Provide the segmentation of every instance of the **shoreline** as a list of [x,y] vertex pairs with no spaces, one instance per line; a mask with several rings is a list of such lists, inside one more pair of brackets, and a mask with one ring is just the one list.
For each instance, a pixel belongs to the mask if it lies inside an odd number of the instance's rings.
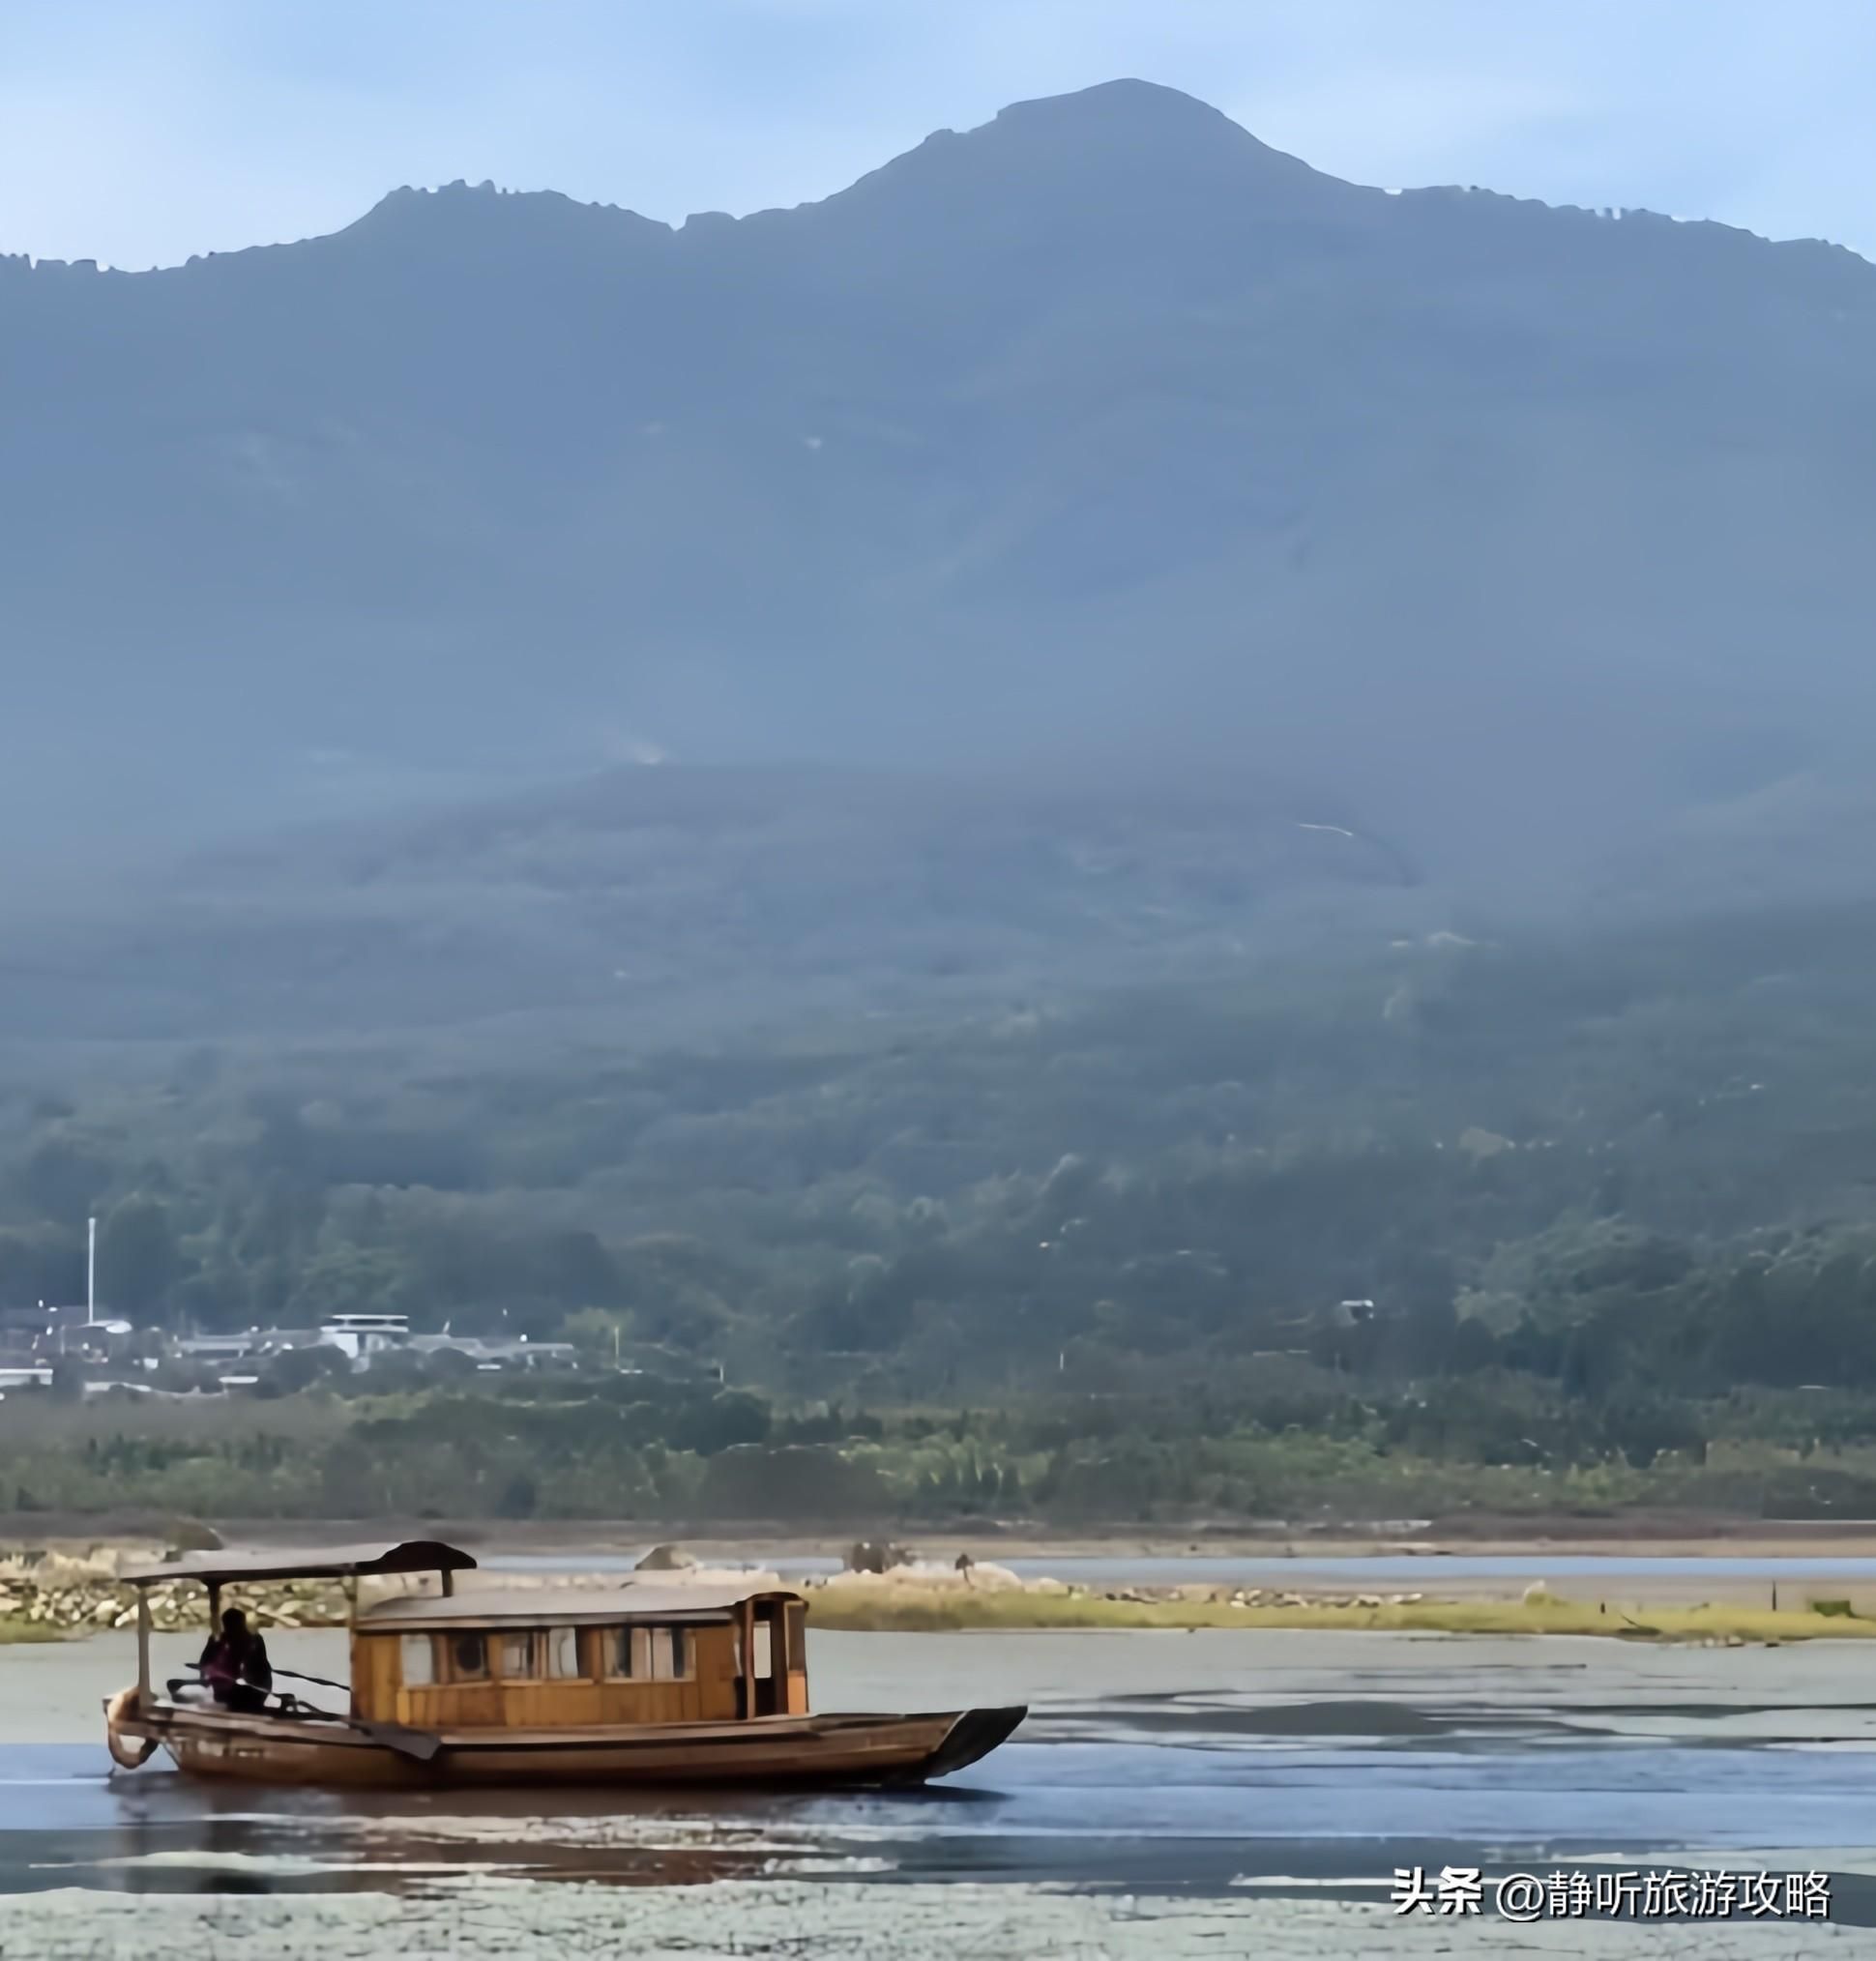
[[[678,1566],[654,1569],[662,1585],[732,1581],[799,1591],[818,1627],[850,1632],[1336,1629],[1450,1635],[1569,1634],[1653,1642],[1742,1645],[1867,1638],[1876,1634],[1876,1576],[1846,1583],[1793,1559],[1770,1583],[1763,1574],[1659,1572],[1641,1560],[1631,1574],[1577,1573],[1562,1588],[1531,1573],[1540,1555],[1495,1573],[1443,1572],[1436,1556],[1403,1584],[1402,1562],[1353,1564],[1352,1572],[1271,1560],[1233,1574],[1229,1558],[1197,1561],[1182,1575],[1180,1559],[1139,1560],[1134,1573],[1073,1570],[1072,1556],[1058,1557],[1056,1572],[1015,1571],[999,1561],[899,1561],[885,1569],[781,1576],[787,1555],[768,1545],[766,1566],[712,1565],[707,1544],[691,1540]],[[147,1565],[152,1546],[0,1556],[0,1644],[73,1639],[130,1625],[142,1596],[120,1574],[128,1558]],[[352,1610],[339,1583],[303,1577],[243,1585],[242,1603],[262,1629],[340,1628]],[[533,1572],[504,1571],[494,1565],[460,1574],[458,1591],[538,1590],[548,1621],[556,1599],[619,1586],[629,1574],[585,1566],[574,1553]],[[199,1626],[205,1596],[185,1573],[151,1587],[147,1609],[159,1633]],[[403,1592],[403,1581],[374,1585]]]
[[[225,1521],[215,1529],[221,1544],[291,1551],[363,1539],[437,1538],[462,1545],[488,1565],[487,1583],[556,1588],[615,1584],[651,1545],[675,1545],[699,1572],[761,1571],[809,1561],[837,1563],[861,1536],[892,1545],[899,1560],[885,1572],[795,1575],[819,1626],[855,1631],[1340,1628],[1431,1634],[1578,1634],[1646,1641],[1750,1644],[1865,1638],[1876,1633],[1876,1569],[1846,1576],[1828,1567],[1847,1558],[1876,1560],[1876,1524],[1653,1515],[1635,1532],[1609,1518],[1515,1520],[1480,1514],[1462,1523],[1403,1520],[1333,1528],[1132,1525],[1065,1532],[1022,1521],[954,1521],[926,1533],[711,1522],[704,1530],[636,1521]],[[124,1558],[158,1559],[187,1521],[45,1518],[0,1539],[0,1642],[71,1638],[111,1624],[132,1598],[114,1577]],[[312,1585],[252,1602],[278,1625],[331,1624],[344,1610]],[[192,1614],[187,1588],[164,1613]]]
[[[1582,1637],[1666,1646],[1775,1647],[1876,1638],[1876,1615],[1816,1612],[1806,1608],[1755,1609],[1733,1603],[1618,1605],[1553,1595],[1518,1599],[1322,1597],[1242,1604],[1226,1599],[1115,1597],[1093,1593],[1042,1593],[1024,1588],[977,1590],[905,1583],[872,1588],[825,1584],[806,1589],[811,1627],[833,1632],[915,1634],[1318,1631],[1452,1637]],[[82,1622],[60,1625],[13,1618],[0,1621],[0,1647],[78,1644],[113,1629]],[[281,1620],[264,1604],[255,1606],[254,1624],[264,1629],[320,1627],[320,1621]],[[158,1632],[189,1631],[191,1616],[160,1624]],[[323,1624],[334,1633],[343,1632],[337,1621]]]
[[972,1592],[886,1586],[876,1589],[820,1588],[810,1595],[810,1625],[837,1631],[917,1633],[1252,1630],[1340,1631],[1448,1636],[1579,1636],[1663,1645],[1759,1646],[1876,1638],[1876,1617],[1784,1608],[1775,1611],[1716,1602],[1621,1606],[1550,1595],[1536,1599],[1322,1598],[1246,1605],[1187,1599],[1118,1600],[1096,1595],[1063,1596],[1012,1591]]
[[[1444,1559],[1572,1557],[1619,1559],[1811,1560],[1876,1557],[1876,1520],[1770,1520],[1741,1515],[1655,1513],[1620,1516],[1477,1514],[1438,1519],[1309,1525],[1282,1521],[1118,1524],[1060,1527],[1030,1520],[955,1519],[920,1527],[899,1522],[556,1520],[514,1522],[487,1519],[231,1519],[216,1528],[225,1543],[284,1547],[436,1537],[484,1555],[503,1558],[584,1554],[614,1560],[663,1543],[680,1543],[705,1564],[723,1559],[837,1557],[858,1539],[893,1543],[948,1564],[962,1552],[982,1560],[1286,1559],[1305,1567],[1316,1561],[1409,1557],[1426,1562],[1430,1579]],[[161,1546],[177,1528],[174,1518],[129,1511],[94,1516],[47,1513],[0,1517],[0,1558],[26,1548],[75,1554],[92,1548]]]

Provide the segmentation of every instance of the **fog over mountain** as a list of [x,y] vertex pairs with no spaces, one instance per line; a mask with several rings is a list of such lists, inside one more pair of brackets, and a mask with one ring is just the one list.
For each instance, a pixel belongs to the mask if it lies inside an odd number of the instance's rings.
[[1588,890],[1725,895],[1737,862],[1775,887],[1787,859],[1860,880],[1854,786],[1876,727],[1864,548],[1876,501],[1876,269],[1848,251],[1652,216],[1557,210],[1475,190],[1370,190],[1319,174],[1178,92],[1124,80],[941,133],[821,204],[667,227],[623,210],[465,187],[395,192],[338,235],[134,275],[0,259],[0,356],[11,429],[0,453],[10,708],[0,727],[0,806],[39,865],[103,834],[155,850],[424,800],[464,802],[660,756],[714,772],[749,765],[1048,773],[1083,784],[1205,769],[1292,823],[1346,824],[1437,889],[1504,903]]
[[1261,794],[1234,780],[1060,782],[850,771],[678,767],[613,771],[570,786],[411,817],[356,819],[198,854],[106,907],[82,889],[0,951],[0,1036],[279,1037],[314,1030],[421,1030],[453,1020],[544,1013],[640,1042],[814,1015],[850,1017],[1011,1002],[1070,980],[1107,985],[1239,973],[1247,956],[1350,941],[1372,952],[1378,932],[1412,929],[1438,901],[1396,850],[1343,824],[1293,819],[1281,792]]

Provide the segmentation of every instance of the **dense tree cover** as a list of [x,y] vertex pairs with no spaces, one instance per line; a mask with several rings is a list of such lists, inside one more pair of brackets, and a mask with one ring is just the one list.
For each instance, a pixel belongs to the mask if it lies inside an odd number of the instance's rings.
[[[749,1388],[785,1414],[830,1397],[870,1411],[1162,1398],[1167,1418],[1129,1417],[1127,1449],[1076,1458],[1086,1435],[1019,1445],[881,1490],[956,1506],[1118,1504],[1121,1487],[1241,1508],[1267,1497],[1273,1478],[1208,1456],[1233,1435],[1307,1433],[1426,1461],[1629,1466],[1700,1457],[1732,1392],[1876,1389],[1876,1038],[1863,1013],[1867,920],[1838,910],[1607,936],[1584,944],[1419,942],[1350,961],[1264,967],[1240,983],[1029,1002],[956,1020],[870,1020],[697,1052],[498,1047],[494,1039],[319,1050],[145,1052],[102,1077],[55,1050],[14,1065],[0,1105],[0,1296],[72,1298],[82,1285],[83,1218],[98,1210],[103,1303],[178,1329],[308,1325],[335,1310],[402,1310],[420,1326],[572,1337],[592,1356]],[[604,1396],[564,1479],[525,1422],[467,1486],[489,1508],[586,1508],[590,1493],[732,1508],[736,1465],[669,1485],[645,1451],[696,1465],[777,1441],[746,1411],[742,1435],[642,1433]],[[450,1465],[427,1504],[469,1474],[423,1414],[399,1417],[398,1450]],[[1314,1387],[1279,1423],[1257,1401],[1302,1370]],[[278,1364],[265,1386],[278,1397],[317,1387],[305,1365]],[[830,1431],[819,1443],[864,1470],[866,1440]],[[862,1480],[835,1508],[881,1497]],[[1369,1411],[1352,1430],[1337,1396]]]
[[410,1387],[389,1393],[360,1378],[321,1382],[277,1401],[87,1402],[10,1395],[0,1434],[0,1510],[28,1515],[139,1511],[234,1517],[599,1518],[654,1524],[960,1525],[1026,1517],[1075,1523],[1431,1518],[1466,1511],[1605,1514],[1624,1506],[1696,1507],[1782,1517],[1866,1518],[1876,1498],[1876,1395],[1840,1390],[1738,1392],[1718,1399],[1633,1393],[1597,1403],[1527,1375],[1496,1372],[1392,1389],[1297,1361],[1183,1392],[1039,1395],[994,1409],[863,1411],[836,1403],[780,1408],[754,1394],[641,1376]]

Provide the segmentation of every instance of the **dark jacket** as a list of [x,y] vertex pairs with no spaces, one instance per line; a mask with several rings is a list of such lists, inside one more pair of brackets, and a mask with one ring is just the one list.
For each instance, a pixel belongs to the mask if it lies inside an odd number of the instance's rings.
[[263,1638],[250,1630],[233,1637],[221,1632],[212,1637],[203,1650],[198,1665],[205,1683],[218,1696],[243,1683],[264,1690],[272,1687],[273,1674]]

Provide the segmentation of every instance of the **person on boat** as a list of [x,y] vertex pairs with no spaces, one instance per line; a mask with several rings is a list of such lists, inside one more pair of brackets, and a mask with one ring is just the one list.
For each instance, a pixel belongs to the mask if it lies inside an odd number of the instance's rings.
[[201,1678],[218,1704],[239,1711],[257,1712],[265,1708],[267,1693],[273,1686],[273,1673],[263,1639],[249,1626],[244,1611],[231,1607],[223,1612],[220,1633],[211,1636],[197,1663]]

